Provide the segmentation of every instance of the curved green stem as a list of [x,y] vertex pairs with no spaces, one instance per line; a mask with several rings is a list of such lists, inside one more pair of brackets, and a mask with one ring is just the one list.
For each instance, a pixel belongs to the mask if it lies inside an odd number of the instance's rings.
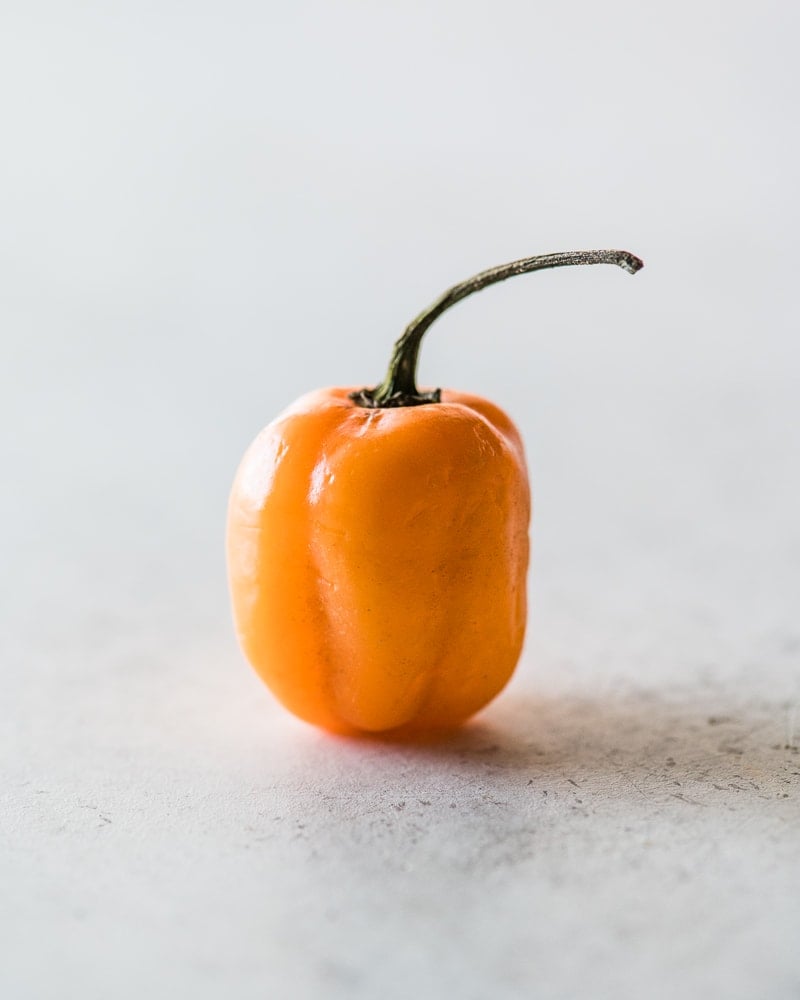
[[514,276],[544,269],[575,265],[614,264],[633,274],[643,267],[643,262],[633,254],[620,250],[600,250],[596,251],[573,251],[530,257],[486,270],[449,289],[427,309],[414,319],[394,345],[387,375],[381,384],[371,389],[365,388],[351,393],[351,398],[360,406],[372,408],[409,406],[440,402],[440,389],[422,394],[416,386],[416,373],[422,337],[434,321],[451,306],[468,296],[488,286]]

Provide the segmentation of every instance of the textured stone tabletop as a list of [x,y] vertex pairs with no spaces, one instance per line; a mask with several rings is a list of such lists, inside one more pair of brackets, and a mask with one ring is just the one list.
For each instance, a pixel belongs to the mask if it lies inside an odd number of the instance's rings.
[[[199,556],[177,546],[179,512],[144,515],[130,500],[99,523],[72,510],[81,557],[47,581],[18,553],[14,577],[48,596],[31,606],[13,584],[4,598],[18,613],[4,636],[2,686],[2,994],[14,998],[81,996],[503,997],[792,997],[800,987],[800,765],[798,721],[797,534],[793,510],[754,489],[724,523],[703,498],[738,483],[746,456],[748,482],[776,482],[782,472],[763,443],[768,434],[753,408],[750,434],[686,486],[668,489],[645,459],[627,466],[613,453],[635,447],[642,430],[614,426],[612,449],[585,427],[573,466],[554,475],[567,504],[543,487],[535,521],[531,635],[519,674],[494,706],[454,737],[420,746],[342,739],[321,734],[285,716],[242,662],[229,634],[219,546]],[[701,460],[688,435],[680,443],[681,462]],[[611,490],[593,475],[594,465],[614,468]],[[594,524],[579,513],[588,491]],[[37,522],[28,529],[44,542],[52,537]],[[683,521],[689,492],[697,511]],[[758,526],[758,538],[743,537],[747,523]]]

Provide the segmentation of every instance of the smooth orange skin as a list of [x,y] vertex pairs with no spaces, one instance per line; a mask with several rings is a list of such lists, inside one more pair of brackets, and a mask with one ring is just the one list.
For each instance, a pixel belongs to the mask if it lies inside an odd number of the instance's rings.
[[236,630],[244,654],[284,707],[306,721],[337,732],[421,732],[453,727],[484,707],[507,684],[519,657],[525,632],[530,494],[521,438],[510,419],[495,405],[474,395],[445,391],[439,404],[367,410],[348,399],[349,388],[330,388],[304,395],[259,434],[242,460],[230,496],[227,535],[229,579]]

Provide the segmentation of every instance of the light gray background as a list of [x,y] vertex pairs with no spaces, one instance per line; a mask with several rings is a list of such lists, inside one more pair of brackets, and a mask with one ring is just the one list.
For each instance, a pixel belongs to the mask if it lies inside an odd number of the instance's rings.
[[[275,3],[85,2],[4,4],[0,45],[1,468],[0,995],[11,998],[632,997],[800,997],[800,506],[797,301],[798,9],[794,3]],[[423,352],[423,381],[481,392],[506,406],[526,436],[535,497],[530,634],[519,671],[503,697],[460,735],[437,746],[395,746],[330,738],[286,717],[240,659],[229,625],[222,547],[226,493],[239,456],[260,427],[302,391],[321,385],[375,383],[402,325],[448,285],[484,267],[535,252],[618,245],[642,254],[648,266],[635,280],[610,267],[537,274],[485,292],[438,322]]]

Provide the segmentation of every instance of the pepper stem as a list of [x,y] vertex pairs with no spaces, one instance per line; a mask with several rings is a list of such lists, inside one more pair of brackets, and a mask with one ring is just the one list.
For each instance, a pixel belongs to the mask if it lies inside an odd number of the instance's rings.
[[614,264],[633,274],[643,267],[643,261],[627,251],[615,250],[574,251],[535,256],[490,268],[452,287],[410,323],[394,345],[387,375],[380,385],[355,391],[349,395],[360,406],[370,408],[400,407],[440,402],[441,390],[437,389],[430,392],[420,392],[416,384],[416,373],[422,337],[435,320],[445,311],[464,298],[490,285],[514,276],[544,269],[575,265]]

